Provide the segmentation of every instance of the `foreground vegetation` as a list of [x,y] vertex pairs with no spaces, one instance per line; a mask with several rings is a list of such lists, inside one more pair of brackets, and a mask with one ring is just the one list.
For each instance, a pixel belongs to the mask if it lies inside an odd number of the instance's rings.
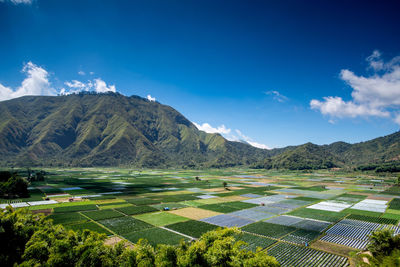
[[121,242],[113,246],[105,245],[106,235],[93,232],[88,230],[78,231],[67,230],[62,225],[55,225],[41,214],[33,214],[26,209],[14,210],[10,207],[0,214],[0,239],[8,242],[0,242],[0,262],[2,266],[12,266],[16,264],[22,266],[159,266],[279,266],[278,262],[272,257],[261,251],[254,252],[241,249],[245,244],[241,241],[237,242],[233,236],[241,233],[238,229],[220,229],[206,233],[197,241],[190,243],[182,241],[178,246],[164,245],[152,246],[144,240],[140,240],[133,248],[125,245]]

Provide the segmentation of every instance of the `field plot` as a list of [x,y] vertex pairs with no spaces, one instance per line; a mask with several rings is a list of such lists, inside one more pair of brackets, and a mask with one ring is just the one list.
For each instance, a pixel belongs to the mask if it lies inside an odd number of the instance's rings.
[[222,214],[217,212],[216,212],[198,208],[188,207],[189,208],[184,208],[177,210],[171,211],[167,211],[170,213],[181,216],[186,217],[190,219],[197,220]]
[[153,226],[145,222],[133,218],[131,217],[125,216],[123,217],[115,218],[97,221],[101,224],[108,228],[112,231],[118,234],[123,234],[136,231],[142,230],[148,228],[152,228]]
[[220,215],[219,215],[203,219],[199,220],[201,221],[223,227],[241,227],[252,223],[255,221],[247,219],[234,216],[231,216],[227,214],[222,214]]
[[174,224],[168,225],[165,227],[170,229],[189,236],[196,238],[198,238],[203,234],[209,231],[217,229],[219,227],[203,222],[199,221],[189,220],[190,221],[176,223]]
[[270,195],[272,196],[268,196],[264,197],[245,200],[243,202],[248,203],[257,204],[255,205],[268,204],[273,203],[285,200],[286,199],[293,198],[296,196],[286,195]]
[[92,211],[82,212],[82,214],[86,216],[95,221],[100,220],[113,218],[125,216],[121,213],[113,210],[100,210],[98,211]]
[[89,204],[91,205],[78,205],[70,206],[58,207],[54,208],[54,212],[57,213],[74,212],[79,211],[96,210],[97,210],[97,206],[93,204]]
[[290,233],[282,238],[282,240],[289,242],[298,244],[303,245],[312,241],[317,238],[320,234],[320,232],[307,230],[299,229],[294,232]]
[[273,224],[268,223],[264,222],[258,222],[246,226],[242,228],[243,231],[260,235],[267,236],[265,237],[279,238],[289,233],[293,232],[297,229],[296,228],[288,226]]
[[159,244],[177,245],[182,240],[187,240],[189,239],[183,236],[167,230],[159,228],[148,228],[150,229],[146,229],[135,232],[124,234],[124,237],[130,241],[134,243],[138,243],[139,239],[144,239],[148,240],[151,245],[155,246]]
[[173,214],[166,212],[156,212],[154,213],[148,213],[134,216],[134,218],[136,218],[147,223],[157,226],[163,226],[180,222],[187,221],[190,219]]
[[303,221],[305,219],[301,218],[292,216],[282,215],[277,217],[275,217],[267,220],[264,222],[270,223],[277,224],[281,225],[290,226],[299,222]]
[[382,200],[364,199],[366,200],[363,200],[353,206],[352,209],[362,210],[365,211],[378,212],[382,213],[386,211],[388,201]]
[[129,207],[125,207],[117,208],[116,210],[123,213],[127,215],[135,215],[157,211],[159,210],[155,208],[150,206],[127,206]]
[[331,201],[325,201],[318,203],[307,207],[307,208],[312,209],[322,210],[327,211],[338,212],[343,211],[343,210],[352,206],[351,204],[342,203]]
[[254,221],[258,221],[262,220],[275,216],[275,214],[265,212],[257,210],[253,210],[257,208],[257,207],[254,208],[241,210],[226,214],[228,215],[238,217],[249,220]]
[[305,208],[301,208],[296,210],[295,210],[288,213],[288,215],[319,220],[334,222],[338,221],[342,218],[346,216],[346,214],[345,213],[337,212],[326,211],[311,209]]
[[52,219],[54,224],[68,224],[80,222],[84,222],[88,220],[87,218],[76,212],[72,212],[68,213],[58,213],[49,215],[48,218]]
[[335,266],[333,267],[349,266],[347,258],[333,254],[328,253],[320,251],[305,247],[301,247],[296,245],[292,245],[288,243],[280,242],[268,250],[268,254],[275,257],[282,266],[302,266],[306,267],[311,266]]
[[107,235],[112,235],[112,233],[106,229],[93,222],[82,222],[84,223],[68,224],[64,226],[68,229],[71,229],[75,231],[82,231],[86,229],[99,233],[103,233]]
[[244,246],[244,249],[250,250],[254,252],[259,248],[264,249],[268,247],[277,242],[276,240],[264,237],[251,234],[247,233],[242,233],[237,236],[236,235],[236,240],[244,241],[248,244]]

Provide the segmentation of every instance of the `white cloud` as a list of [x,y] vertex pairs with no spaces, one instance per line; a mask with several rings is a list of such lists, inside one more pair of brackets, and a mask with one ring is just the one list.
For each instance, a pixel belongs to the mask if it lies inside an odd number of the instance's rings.
[[71,82],[66,81],[65,84],[66,85],[71,88],[77,88],[82,89],[87,87],[88,85],[76,80],[72,80]]
[[219,126],[216,128],[212,127],[209,123],[203,123],[202,125],[195,123],[194,124],[198,129],[207,133],[214,133],[225,134],[229,134],[231,131],[231,129],[226,128],[223,124]]
[[107,86],[106,82],[99,78],[98,78],[94,80],[94,85],[95,91],[99,93],[110,92],[116,92],[116,90],[115,85],[113,85]]
[[11,2],[11,3],[16,5],[21,4],[32,4],[33,0],[0,0],[0,2]]
[[10,88],[0,84],[0,101],[10,99],[27,95],[55,95],[56,93],[54,89],[52,88],[48,78],[49,74],[45,69],[36,65],[31,62],[26,63],[21,71],[26,74],[27,77],[22,81],[21,86],[14,91]]
[[274,100],[275,100],[282,103],[287,101],[289,99],[286,96],[282,95],[279,91],[273,90],[271,91],[264,92],[266,93],[264,94],[271,95],[272,95]]
[[[387,62],[382,60],[380,52],[376,50],[365,60],[369,63],[369,68],[374,71],[373,75],[366,77],[357,75],[352,71],[345,69],[340,71],[340,78],[348,84],[353,90],[351,94],[352,98],[350,101],[344,101],[341,97],[335,96],[324,97],[322,101],[313,99],[310,103],[311,108],[319,111],[323,114],[332,117],[344,118],[345,117],[367,117],[371,116],[378,117],[393,117],[392,110],[400,108],[400,57],[395,57]],[[400,121],[394,120],[398,123]]]
[[0,2],[10,2],[16,5],[21,4],[32,4],[33,1],[31,0],[7,0],[9,1],[5,0],[0,0]]
[[82,76],[86,75],[87,74],[83,71],[78,71],[78,74]]
[[394,119],[395,123],[399,124],[400,126],[400,114],[399,114],[397,115],[396,115]]
[[249,137],[243,134],[240,130],[236,129],[235,131],[238,135],[240,138],[240,140],[245,142],[246,143],[250,144],[251,146],[263,149],[271,149],[267,145],[259,143],[254,141]]
[[89,72],[90,75],[94,75],[94,72]]
[[151,96],[150,93],[148,96],[147,94],[147,99],[150,101],[155,102],[156,100],[156,98]]
[[232,141],[242,142],[258,148],[266,149],[270,149],[269,147],[263,144],[254,141],[249,137],[242,134],[240,130],[236,129],[233,133],[230,128],[225,128],[227,127],[223,124],[217,127],[213,127],[208,123],[198,124],[194,122],[192,123],[200,130],[209,133],[218,133],[225,137],[227,140]]
[[82,91],[90,91],[92,90],[98,93],[112,92],[116,92],[116,88],[115,85],[111,85],[107,86],[106,82],[101,79],[102,78],[98,78],[93,80],[90,80],[86,83],[77,80],[67,81],[64,83],[70,89],[66,90],[65,88],[61,89],[60,94],[66,95],[74,93],[78,93]]

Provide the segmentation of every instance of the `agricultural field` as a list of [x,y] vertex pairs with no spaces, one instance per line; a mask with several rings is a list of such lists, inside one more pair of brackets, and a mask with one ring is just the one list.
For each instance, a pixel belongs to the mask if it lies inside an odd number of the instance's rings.
[[10,205],[16,208],[27,208],[35,212],[43,212],[56,224],[60,224],[69,229],[80,230],[88,229],[134,243],[143,238],[153,245],[162,244],[178,245],[181,240],[199,239],[202,234],[220,227],[239,227],[243,232],[235,238],[245,242],[242,248],[254,251],[258,249],[266,250],[284,266],[349,266],[348,258],[328,251],[311,249],[312,242],[321,242],[335,246],[340,246],[349,250],[364,250],[368,244],[371,232],[377,229],[391,229],[396,233],[400,233],[400,191],[395,184],[395,177],[376,177],[364,174],[327,171],[305,172],[288,172],[242,169],[188,170],[142,170],[103,168],[86,168],[84,169],[45,169],[46,175],[45,181],[30,183],[29,190],[32,196],[23,199],[9,200],[1,200],[0,209]]

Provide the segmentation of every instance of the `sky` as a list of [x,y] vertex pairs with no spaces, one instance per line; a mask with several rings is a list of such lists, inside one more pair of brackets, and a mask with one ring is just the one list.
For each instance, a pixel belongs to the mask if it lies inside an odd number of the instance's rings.
[[231,140],[241,140],[262,148],[273,148],[306,143],[326,144],[338,141],[354,143],[390,134],[400,129],[400,28],[400,1],[339,1],[291,0],[250,1],[192,0],[128,1],[0,0],[0,101],[28,95],[47,95],[68,94],[79,91],[118,92],[127,96],[138,95],[173,107],[195,124],[200,130],[219,133]]

